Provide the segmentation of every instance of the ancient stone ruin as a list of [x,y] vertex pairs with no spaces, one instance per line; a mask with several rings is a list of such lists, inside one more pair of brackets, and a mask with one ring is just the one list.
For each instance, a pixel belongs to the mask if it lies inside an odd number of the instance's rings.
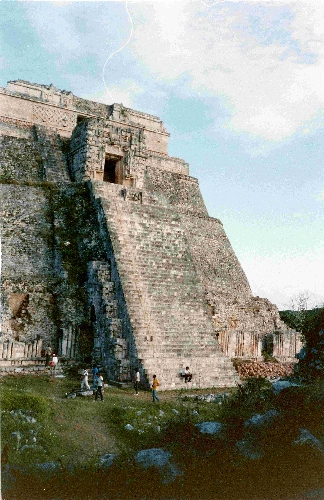
[[164,389],[183,387],[180,371],[188,364],[194,374],[193,385],[203,387],[234,385],[237,376],[230,359],[236,357],[259,359],[265,342],[279,359],[291,360],[300,348],[300,335],[287,330],[276,309],[268,300],[253,296],[246,277],[231,247],[220,221],[208,215],[196,179],[189,175],[189,167],[183,160],[168,156],[168,134],[159,118],[127,108],[120,104],[106,105],[86,100],[54,87],[19,81],[10,81],[5,89],[0,88],[0,169],[2,264],[2,313],[0,363],[1,368],[41,363],[47,348],[57,351],[61,360],[95,361],[105,370],[108,380],[129,381],[137,365],[145,381],[157,373]]

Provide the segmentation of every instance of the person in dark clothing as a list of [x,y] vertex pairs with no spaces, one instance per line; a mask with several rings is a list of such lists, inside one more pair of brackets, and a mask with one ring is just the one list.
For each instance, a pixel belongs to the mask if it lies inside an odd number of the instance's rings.
[[102,390],[103,388],[103,378],[100,373],[101,372],[98,372],[96,380],[97,384],[97,389],[95,395],[95,400],[97,400],[99,395],[100,395],[101,401],[104,401]]

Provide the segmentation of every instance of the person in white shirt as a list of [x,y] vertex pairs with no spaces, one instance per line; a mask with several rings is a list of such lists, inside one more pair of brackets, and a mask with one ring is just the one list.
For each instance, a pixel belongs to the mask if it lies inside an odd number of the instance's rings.
[[88,381],[88,370],[85,368],[83,372],[83,377],[81,383],[81,390],[83,390],[85,388],[87,390],[91,389],[90,388]]
[[98,398],[98,395],[100,395],[101,399],[101,401],[104,401],[103,394],[102,395],[103,382],[103,378],[100,373],[101,372],[98,372],[96,380],[97,385],[97,389],[95,395],[95,400],[99,399]]
[[58,363],[58,358],[56,354],[53,354],[52,359],[49,365],[50,367],[51,374],[52,374],[53,376],[56,371],[56,367]]
[[138,391],[140,379],[140,373],[138,368],[136,368],[135,373],[134,383],[134,387],[136,392],[135,391],[135,395],[137,395],[139,394]]
[[185,381],[186,382],[184,383],[191,382],[192,378],[192,375],[190,371],[189,366],[188,366],[183,370],[182,375],[184,377]]

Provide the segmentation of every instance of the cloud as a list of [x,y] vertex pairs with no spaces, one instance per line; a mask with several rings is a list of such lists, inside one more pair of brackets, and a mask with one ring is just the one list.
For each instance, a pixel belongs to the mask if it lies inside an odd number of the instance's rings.
[[[122,100],[129,105],[136,103],[140,93],[134,88],[134,96],[130,100],[123,82],[125,78],[135,81],[136,70],[140,87],[146,86],[146,95],[154,94],[157,84],[172,87],[174,93],[183,99],[187,97],[200,99],[209,98],[209,114],[213,116],[214,124],[210,129],[219,134],[220,127],[232,134],[249,134],[251,155],[264,154],[273,145],[297,135],[303,136],[312,134],[320,127],[324,111],[324,6],[312,0],[300,0],[294,3],[284,0],[270,2],[264,1],[217,2],[209,8],[210,2],[181,0],[177,1],[155,0],[151,3],[130,1],[130,13],[134,22],[134,34],[126,49],[114,56],[106,65],[105,80],[114,100]],[[96,4],[68,2],[24,2],[28,21],[35,30],[43,50],[47,52],[58,70],[85,76],[87,72],[101,81],[103,67],[107,58],[124,44],[130,32],[130,25],[125,8],[125,2],[100,2]],[[220,118],[220,105],[225,109]],[[131,74],[131,66],[137,69]],[[143,74],[148,79],[145,85]]]
[[257,2],[219,3],[215,9],[208,9],[200,2],[165,4],[153,4],[153,10],[135,26],[135,35],[133,45],[136,54],[156,77],[166,82],[187,78],[186,92],[204,93],[222,99],[231,114],[225,126],[233,131],[272,141],[282,141],[297,133],[310,134],[313,129],[313,125],[324,106],[324,7],[311,2],[290,3],[291,2]]

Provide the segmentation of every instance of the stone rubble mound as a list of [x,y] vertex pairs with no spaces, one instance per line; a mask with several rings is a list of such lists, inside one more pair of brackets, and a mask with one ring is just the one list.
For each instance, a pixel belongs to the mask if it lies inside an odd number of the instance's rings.
[[294,367],[295,363],[291,362],[287,363],[269,362],[249,361],[239,363],[236,367],[238,374],[241,379],[245,379],[251,377],[263,377],[269,379],[291,376],[294,371]]

